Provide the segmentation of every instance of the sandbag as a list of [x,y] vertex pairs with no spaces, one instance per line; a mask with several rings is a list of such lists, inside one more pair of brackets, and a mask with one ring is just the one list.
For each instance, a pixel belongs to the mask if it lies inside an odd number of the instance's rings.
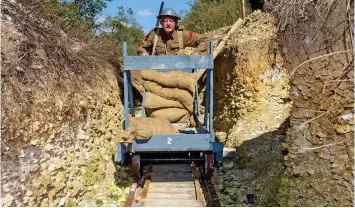
[[193,113],[193,95],[191,95],[188,91],[176,88],[169,88],[163,87],[154,82],[148,81],[144,81],[143,84],[146,90],[156,95],[160,96],[169,100],[172,100],[180,102],[190,113]]
[[190,114],[187,110],[178,108],[163,108],[165,109],[160,109],[156,110],[152,109],[146,109],[147,116],[152,117],[158,118],[162,118],[166,119],[170,122],[172,123],[187,122],[189,121]]
[[150,81],[155,82],[164,87],[175,88],[183,89],[189,91],[191,94],[195,92],[195,88],[197,81],[197,74],[195,73],[190,73],[177,70],[166,72],[160,72],[153,70],[142,70],[141,74],[143,79],[146,80]]
[[170,108],[179,108],[184,109],[185,107],[179,102],[173,100],[169,100],[162,97],[154,94],[150,92],[146,92],[146,95],[144,103],[145,108],[151,109],[155,109]]
[[142,140],[146,140],[150,138],[154,135],[165,134],[173,134],[177,133],[177,131],[174,127],[168,120],[164,118],[142,117],[131,117],[129,120],[129,128],[120,134],[120,138],[129,142],[132,142],[133,139]]

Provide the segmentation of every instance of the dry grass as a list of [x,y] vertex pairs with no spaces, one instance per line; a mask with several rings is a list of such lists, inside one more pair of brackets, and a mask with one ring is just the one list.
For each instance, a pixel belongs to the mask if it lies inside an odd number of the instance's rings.
[[63,6],[59,1],[51,0],[16,0],[20,3],[33,13],[35,15],[44,19],[48,21],[56,27],[61,29],[68,35],[73,38],[77,38],[82,42],[86,42],[92,38],[92,26],[88,23],[83,22],[79,19],[77,14],[75,14],[75,10],[68,7]]
[[[184,19],[183,18],[182,24],[186,29],[200,33],[204,33],[224,27],[231,25],[236,22],[239,18],[243,18],[243,0],[226,0],[224,1],[200,2],[191,7],[191,11],[187,12]],[[246,2],[245,10],[246,16],[252,12],[250,6],[249,1]]]
[[[2,149],[14,153],[13,149],[18,149],[29,144],[32,139],[49,137],[54,132],[59,131],[62,123],[72,123],[72,125],[85,121],[87,117],[105,103],[109,105],[114,105],[113,100],[119,100],[120,93],[117,86],[120,85],[118,56],[120,55],[118,49],[114,50],[107,44],[101,44],[102,40],[93,40],[86,45],[69,39],[64,33],[45,21],[38,19],[28,11],[18,5],[14,5],[8,2],[2,2],[2,16],[11,17],[11,25],[8,20],[2,24],[2,48],[3,58],[1,67],[2,83]],[[116,62],[116,70],[109,61]]]

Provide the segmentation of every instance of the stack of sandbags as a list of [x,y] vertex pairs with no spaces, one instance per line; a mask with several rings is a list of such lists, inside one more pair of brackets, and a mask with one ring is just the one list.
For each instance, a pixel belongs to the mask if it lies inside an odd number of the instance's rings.
[[183,122],[188,122],[191,114],[193,114],[193,103],[195,88],[196,83],[198,78],[197,74],[184,72],[178,70],[167,72],[158,72],[154,70],[143,70],[141,73],[143,81],[143,87],[147,90],[145,102],[144,107],[145,105],[147,116],[150,117],[164,118],[172,123]]
[[124,132],[120,134],[120,139],[128,142],[131,143],[133,139],[144,140],[148,139],[154,135],[165,134],[173,134],[177,133],[177,131],[174,127],[167,119],[163,118],[159,118],[139,117],[133,117],[129,118],[129,128],[124,131]]

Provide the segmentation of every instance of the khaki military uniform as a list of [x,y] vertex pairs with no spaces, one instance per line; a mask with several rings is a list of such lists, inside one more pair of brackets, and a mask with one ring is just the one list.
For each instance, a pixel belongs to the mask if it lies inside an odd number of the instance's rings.
[[[175,30],[171,35],[167,35],[161,27],[160,30],[156,46],[156,53],[153,55],[173,55],[177,54],[179,50],[188,47],[192,47],[196,48],[195,51],[199,54],[207,54],[209,46],[209,39],[207,36],[195,33],[190,31],[184,30]],[[155,32],[153,29],[139,45],[137,49],[137,54],[140,55],[145,52],[151,53],[154,42]],[[180,35],[178,34],[180,31]],[[180,43],[179,41],[180,38]]]

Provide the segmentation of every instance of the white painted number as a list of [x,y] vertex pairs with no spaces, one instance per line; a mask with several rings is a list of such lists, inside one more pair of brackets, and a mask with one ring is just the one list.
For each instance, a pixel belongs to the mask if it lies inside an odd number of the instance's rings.
[[167,138],[168,142],[167,140],[167,144],[171,144],[171,140],[173,140],[171,138]]

